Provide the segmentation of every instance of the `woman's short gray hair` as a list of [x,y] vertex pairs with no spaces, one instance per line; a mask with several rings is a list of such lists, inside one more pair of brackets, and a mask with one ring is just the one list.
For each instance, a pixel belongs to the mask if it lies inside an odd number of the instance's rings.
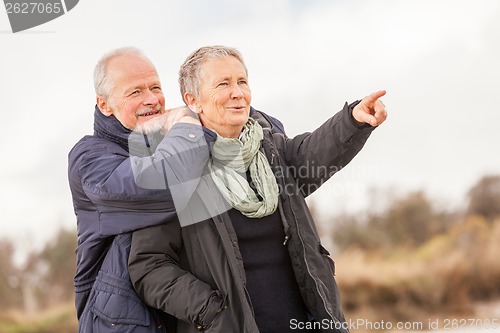
[[189,55],[181,66],[179,73],[179,82],[181,94],[183,99],[186,92],[192,93],[197,97],[199,97],[200,78],[200,69],[202,64],[209,59],[224,58],[222,57],[232,56],[239,60],[245,69],[246,74],[249,75],[241,53],[237,49],[219,45],[214,46],[205,46],[198,49]]
[[108,74],[108,66],[110,61],[115,58],[120,56],[135,55],[143,58],[149,61],[149,60],[139,48],[133,47],[123,47],[111,51],[102,56],[95,67],[94,72],[94,84],[95,92],[97,96],[101,96],[107,98],[111,95],[113,88],[113,83],[109,81]]

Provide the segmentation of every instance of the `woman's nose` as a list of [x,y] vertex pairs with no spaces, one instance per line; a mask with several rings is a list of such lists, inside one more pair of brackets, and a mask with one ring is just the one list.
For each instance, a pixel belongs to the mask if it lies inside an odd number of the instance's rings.
[[237,84],[236,84],[232,86],[231,91],[231,98],[235,99],[240,98],[242,98],[244,96],[243,91],[239,85]]

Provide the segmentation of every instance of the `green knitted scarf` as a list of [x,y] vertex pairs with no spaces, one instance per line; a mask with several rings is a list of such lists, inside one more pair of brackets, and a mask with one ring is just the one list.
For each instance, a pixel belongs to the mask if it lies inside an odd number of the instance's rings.
[[[217,187],[228,202],[236,209],[246,216],[252,218],[258,218],[272,214],[277,209],[279,192],[277,182],[265,155],[259,150],[263,135],[262,127],[254,119],[250,118],[244,127],[241,138],[224,138],[218,135],[213,147],[209,168],[212,177]],[[250,175],[258,194],[262,199],[261,201],[250,186],[246,178],[246,172],[249,168]]]

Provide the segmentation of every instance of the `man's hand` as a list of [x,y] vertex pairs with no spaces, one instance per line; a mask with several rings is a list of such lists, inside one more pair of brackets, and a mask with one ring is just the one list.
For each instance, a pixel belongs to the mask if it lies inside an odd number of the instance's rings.
[[184,106],[171,109],[167,109],[165,113],[167,117],[164,127],[164,132],[168,132],[173,125],[177,123],[192,123],[201,126],[198,116],[187,107]]
[[360,124],[366,123],[372,126],[378,126],[386,120],[387,116],[387,112],[385,106],[379,98],[386,94],[386,90],[382,90],[371,94],[363,98],[359,104],[354,107],[352,114],[353,118]]

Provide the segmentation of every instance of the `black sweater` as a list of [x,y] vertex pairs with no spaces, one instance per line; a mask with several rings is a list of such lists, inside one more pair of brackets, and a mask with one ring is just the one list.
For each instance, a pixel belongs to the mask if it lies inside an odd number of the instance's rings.
[[287,247],[283,245],[285,235],[278,211],[268,216],[258,219],[246,217],[237,210],[233,209],[228,212],[237,236],[245,270],[247,282],[246,286],[254,309],[256,322],[261,333],[268,333],[301,332],[296,329],[290,330],[290,320],[295,319],[300,322],[307,322],[307,310],[300,293],[293,271]]

